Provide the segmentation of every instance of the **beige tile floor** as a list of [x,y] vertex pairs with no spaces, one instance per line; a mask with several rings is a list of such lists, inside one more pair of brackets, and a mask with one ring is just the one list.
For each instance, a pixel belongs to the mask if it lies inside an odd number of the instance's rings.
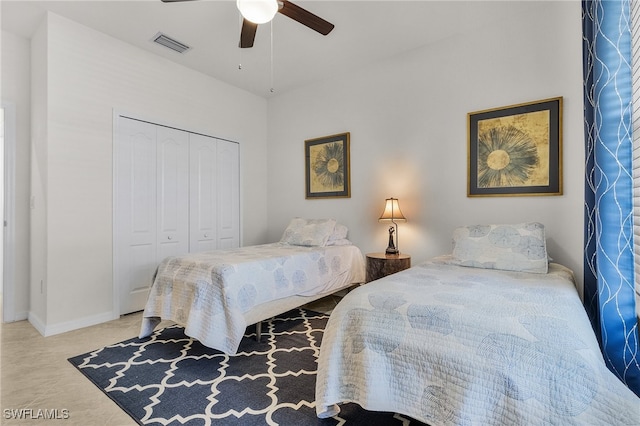
[[[73,425],[92,426],[102,425],[115,426],[136,425],[132,419],[71,365],[66,359],[74,356],[137,336],[141,320],[141,313],[134,313],[110,322],[45,338],[26,321],[0,324],[0,425]],[[58,420],[29,419],[14,419],[11,414],[20,409],[31,409],[35,418],[40,410],[46,410],[50,413],[58,413]],[[330,313],[340,299],[338,296],[330,296],[306,306],[310,309]]]

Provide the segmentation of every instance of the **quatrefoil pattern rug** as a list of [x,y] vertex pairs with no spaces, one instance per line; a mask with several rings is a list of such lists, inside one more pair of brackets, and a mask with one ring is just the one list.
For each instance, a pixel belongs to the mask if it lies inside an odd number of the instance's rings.
[[70,362],[137,422],[146,425],[322,425],[370,425],[417,424],[392,413],[377,413],[367,412],[354,404],[345,405],[339,417],[319,420],[315,412],[315,385],[318,354],[328,315],[301,309],[296,309],[263,323],[261,343],[255,340],[254,327],[248,328],[237,355],[229,356],[204,346],[197,341],[185,335],[182,327],[172,326],[157,331],[148,338],[141,339],[135,338],[71,358]]

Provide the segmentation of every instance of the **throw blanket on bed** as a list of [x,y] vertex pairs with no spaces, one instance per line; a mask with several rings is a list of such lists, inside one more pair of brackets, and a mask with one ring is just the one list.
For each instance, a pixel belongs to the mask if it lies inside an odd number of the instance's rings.
[[431,425],[637,425],[640,418],[640,400],[606,368],[595,337],[576,290],[571,271],[557,264],[551,264],[547,275],[453,266],[443,257],[370,283],[349,293],[333,311],[324,334],[320,353],[316,392],[316,407],[319,418],[337,414],[340,402],[355,402],[367,410],[401,413]]
[[168,258],[162,261],[158,268],[143,315],[140,338],[149,336],[161,319],[168,319],[184,325],[186,334],[199,340],[206,346],[217,349],[229,354],[235,354],[247,326],[243,314],[259,304],[295,295],[304,296],[329,293],[349,284],[364,281],[364,261],[361,251],[354,245],[315,247],[294,246],[283,243],[274,243],[226,250],[218,250]]

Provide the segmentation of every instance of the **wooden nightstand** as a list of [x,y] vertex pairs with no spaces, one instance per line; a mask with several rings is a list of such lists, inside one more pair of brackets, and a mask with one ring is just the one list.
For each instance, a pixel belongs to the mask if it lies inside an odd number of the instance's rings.
[[383,252],[379,253],[370,253],[366,255],[366,283],[409,268],[411,265],[411,256],[404,254],[392,255],[388,255]]

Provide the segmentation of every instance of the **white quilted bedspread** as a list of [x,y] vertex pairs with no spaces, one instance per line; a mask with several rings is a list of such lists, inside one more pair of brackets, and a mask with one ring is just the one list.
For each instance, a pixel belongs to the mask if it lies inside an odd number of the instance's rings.
[[364,282],[364,262],[362,253],[356,246],[350,245],[319,247],[292,246],[281,242],[233,249],[219,250],[168,258],[162,261],[158,268],[143,315],[140,338],[150,335],[161,319],[171,320],[185,326],[185,333],[209,347],[234,355],[247,326],[243,314],[263,303],[296,295],[305,296],[328,293],[352,283]]
[[606,368],[594,334],[576,290],[571,271],[557,264],[551,264],[549,274],[535,274],[462,267],[447,264],[447,257],[441,257],[358,288],[347,295],[334,310],[325,331],[320,352],[316,392],[316,409],[319,417],[330,417],[339,412],[339,403],[354,402],[368,410],[401,413],[431,425],[640,425],[640,399]]

